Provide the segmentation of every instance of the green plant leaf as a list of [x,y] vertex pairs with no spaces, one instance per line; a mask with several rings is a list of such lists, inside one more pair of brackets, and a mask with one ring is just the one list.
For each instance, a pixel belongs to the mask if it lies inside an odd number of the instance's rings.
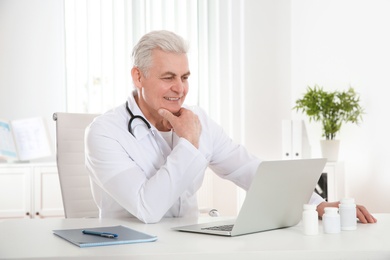
[[364,110],[360,105],[360,100],[359,96],[351,86],[347,91],[336,91],[330,92],[324,91],[322,87],[316,85],[313,87],[308,86],[306,92],[301,99],[297,99],[294,107],[292,108],[299,112],[305,113],[309,117],[309,121],[321,122],[322,126],[322,135],[327,139],[334,139],[340,130],[343,123],[353,123],[358,124],[362,121],[362,117]]

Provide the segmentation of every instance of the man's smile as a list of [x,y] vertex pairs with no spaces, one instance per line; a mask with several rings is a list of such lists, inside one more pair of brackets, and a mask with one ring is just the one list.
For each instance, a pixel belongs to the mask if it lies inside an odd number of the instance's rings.
[[164,97],[164,99],[171,101],[177,101],[181,99],[181,97]]

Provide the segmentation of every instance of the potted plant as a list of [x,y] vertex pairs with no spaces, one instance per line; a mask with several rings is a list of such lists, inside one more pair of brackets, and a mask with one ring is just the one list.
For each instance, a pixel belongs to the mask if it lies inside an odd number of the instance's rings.
[[[339,132],[343,123],[353,123],[358,124],[362,121],[363,108],[359,105],[360,100],[359,96],[351,86],[347,91],[334,91],[332,92],[324,91],[322,87],[315,85],[312,89],[309,85],[303,98],[296,100],[295,110],[304,113],[309,117],[309,121],[321,122],[322,126],[322,135],[326,140],[321,141],[322,155],[330,161],[337,161],[338,155],[339,140],[336,140],[336,136]],[[333,151],[333,155],[328,154],[329,151]]]

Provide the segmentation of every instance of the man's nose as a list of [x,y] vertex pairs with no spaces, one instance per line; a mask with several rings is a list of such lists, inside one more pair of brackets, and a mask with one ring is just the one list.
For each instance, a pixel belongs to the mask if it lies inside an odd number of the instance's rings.
[[173,82],[173,84],[171,88],[174,92],[178,93],[182,93],[184,89],[185,83],[181,78],[179,78]]

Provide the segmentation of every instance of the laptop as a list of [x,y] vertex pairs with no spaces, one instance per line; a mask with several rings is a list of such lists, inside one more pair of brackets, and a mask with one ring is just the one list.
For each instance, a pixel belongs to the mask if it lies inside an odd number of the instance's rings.
[[303,205],[308,203],[325,166],[326,162],[326,158],[320,158],[316,159],[303,159],[271,161],[265,161],[261,162],[254,177],[253,181],[246,195],[245,200],[236,219],[224,221],[216,221],[208,223],[198,224],[176,227],[172,228],[173,230],[226,236],[235,236],[289,227],[293,226],[299,223],[302,215]]

